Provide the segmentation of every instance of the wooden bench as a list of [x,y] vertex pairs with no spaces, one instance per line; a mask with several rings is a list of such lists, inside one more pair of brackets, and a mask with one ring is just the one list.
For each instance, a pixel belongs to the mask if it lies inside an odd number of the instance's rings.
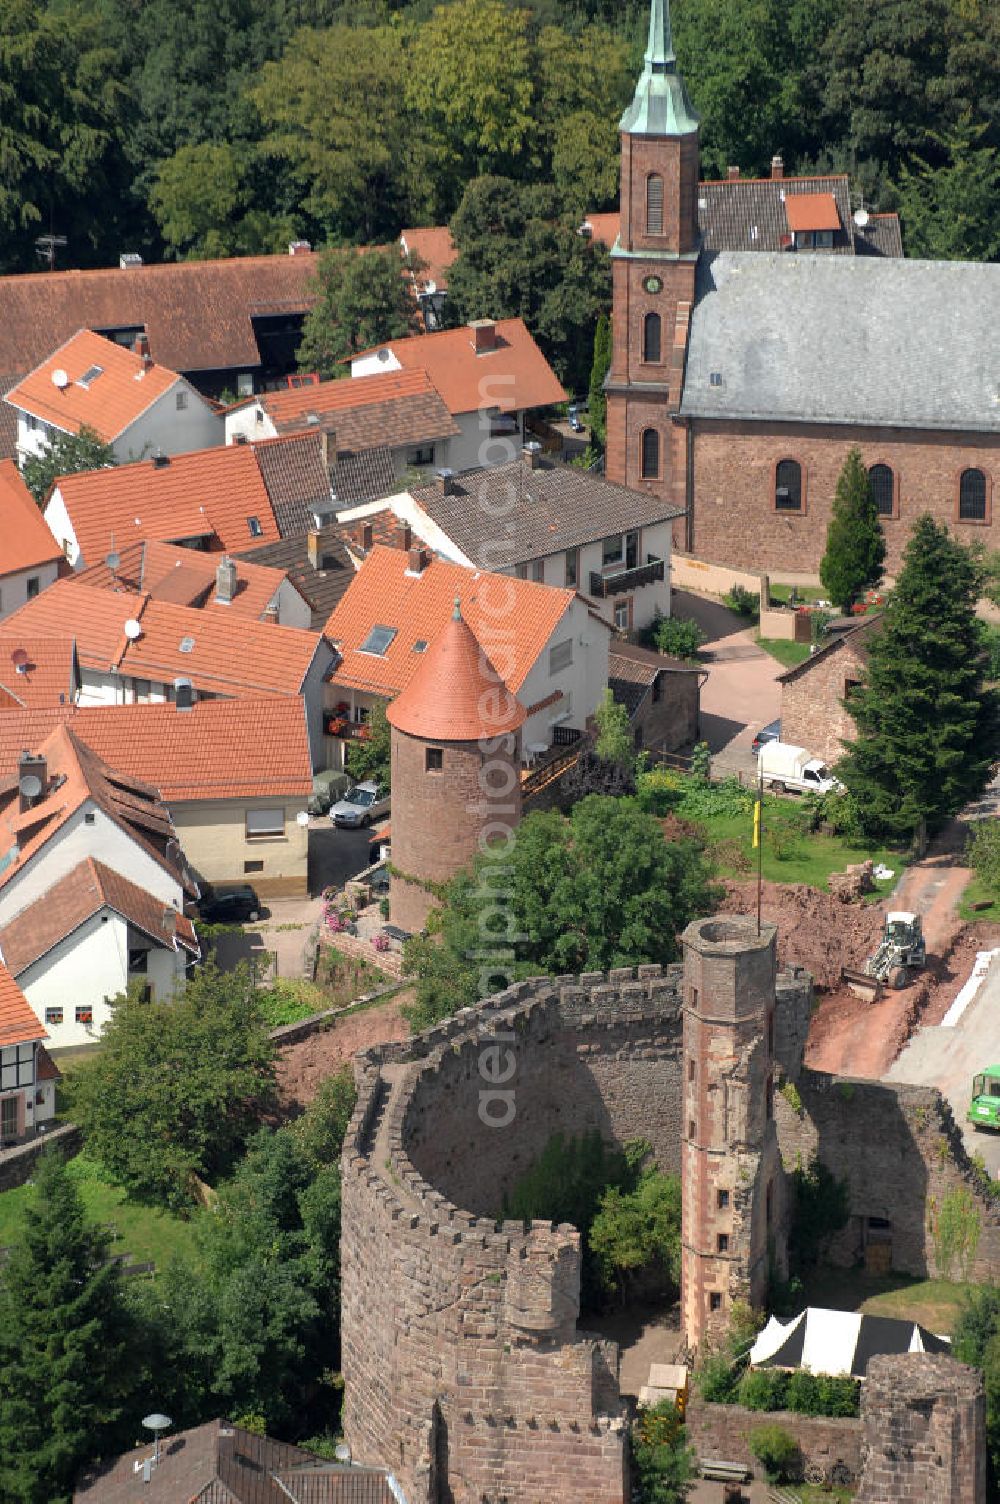
[[699,1462],[699,1468],[703,1478],[717,1481],[741,1483],[748,1482],[752,1476],[752,1470],[744,1464],[715,1459],[701,1458]]

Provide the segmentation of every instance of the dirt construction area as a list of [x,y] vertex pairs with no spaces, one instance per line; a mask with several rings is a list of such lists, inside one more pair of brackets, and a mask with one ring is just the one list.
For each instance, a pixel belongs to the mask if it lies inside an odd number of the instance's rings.
[[[810,1068],[836,1074],[882,1079],[917,1027],[938,1024],[971,973],[977,951],[1000,944],[1000,925],[964,926],[952,906],[970,874],[961,867],[938,868],[931,862],[911,871],[897,895],[877,903],[844,903],[829,893],[799,885],[763,884],[762,919],[777,924],[779,965],[799,964],[812,974],[817,988],[817,1004],[811,1023],[805,1061]],[[906,905],[922,914],[928,949],[927,969],[905,989],[887,990],[876,1004],[859,999],[841,979],[842,967],[860,968],[879,942],[886,910]],[[725,906],[730,912],[755,913],[756,883],[728,883]]]

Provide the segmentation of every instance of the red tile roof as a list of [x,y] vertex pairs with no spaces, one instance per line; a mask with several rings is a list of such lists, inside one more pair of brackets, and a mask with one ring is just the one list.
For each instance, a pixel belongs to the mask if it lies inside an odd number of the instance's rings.
[[[46,760],[46,789],[28,810],[21,812],[16,775],[0,784],[0,856],[7,857],[6,865],[0,865],[0,888],[21,871],[80,808],[90,801],[178,880],[182,880],[181,867],[165,855],[168,843],[175,838],[172,822],[154,787],[107,765],[66,725],[57,723],[40,740],[30,743],[30,750]],[[57,717],[62,712],[48,712]]]
[[280,433],[306,427],[309,415],[333,419],[327,426],[335,431],[337,451],[356,452],[384,445],[394,448],[457,434],[458,427],[424,369],[380,373],[364,377],[326,381],[313,386],[272,392],[254,400],[265,409]]
[[[415,643],[432,644],[450,620],[456,597],[460,600],[462,615],[510,689],[517,692],[575,597],[573,591],[470,569],[436,558],[418,574],[409,572],[410,554],[376,544],[327,622],[326,635],[343,653],[332,681],[393,697],[405,688],[422,663],[422,650],[415,650]],[[384,626],[396,632],[383,655],[360,648],[374,626]]]
[[0,953],[12,973],[17,977],[104,907],[111,908],[162,948],[180,947],[197,957],[201,951],[191,920],[172,909],[149,892],[99,861],[88,858],[65,874],[37,900],[18,913],[7,925],[0,929]]
[[43,638],[69,637],[76,640],[79,664],[100,671],[106,671],[119,666],[127,643],[123,624],[141,608],[142,599],[122,595],[80,583],[74,576],[60,580],[4,620],[4,637],[22,637],[33,642]]
[[32,495],[25,485],[13,460],[0,460],[0,576],[41,566],[46,563],[59,562],[63,557],[61,548],[52,535]]
[[477,354],[473,342],[474,337],[468,326],[390,341],[363,354],[373,354],[375,349],[388,347],[405,370],[424,369],[453,415],[491,407],[507,413],[566,401],[566,393],[521,318],[499,320],[495,322],[496,348]]
[[18,1043],[26,1043],[48,1037],[28,1003],[10,970],[0,960],[0,1046],[7,1046]]
[[[107,442],[113,441],[179,380],[176,371],[153,363],[147,368],[136,353],[84,328],[71,337],[17,384],[5,397],[5,402],[69,433],[76,433],[86,424]],[[87,380],[88,373],[99,369],[98,374]]]
[[457,255],[449,227],[444,225],[403,229],[400,236],[400,242],[404,252],[415,256],[425,263],[424,268],[416,273],[416,282],[426,290],[432,281],[437,291],[446,291],[448,272]]
[[256,315],[304,313],[315,299],[312,283],[318,257],[310,253],[175,263],[126,269],[110,268],[8,276],[0,279],[0,305],[4,309],[0,336],[0,372],[24,372],[33,368],[51,349],[54,341],[65,340],[83,325],[96,330],[146,328],[154,359],[180,372],[259,366],[261,360],[251,320]]
[[[178,677],[186,677],[201,690],[226,696],[263,693],[298,694],[320,646],[321,637],[312,631],[234,617],[221,610],[201,611],[148,599],[137,616],[143,632],[128,644],[122,660],[122,672],[140,678],[169,683]],[[84,652],[84,634],[78,633],[79,650]]]
[[609,249],[613,247],[618,237],[620,226],[620,214],[618,210],[599,213],[587,213],[584,223],[590,225],[592,240],[605,246]]
[[39,708],[73,703],[79,680],[74,642],[71,637],[36,638],[2,631],[0,635],[0,708]]
[[835,198],[832,193],[813,193],[809,194],[788,194],[785,199],[785,211],[789,229],[796,232],[805,231],[835,231],[842,228]]
[[311,759],[303,700],[297,696],[271,696],[260,699],[196,701],[190,711],[178,712],[172,704],[144,704],[74,708],[44,711],[8,711],[0,713],[0,783],[16,771],[22,748],[36,746],[59,724],[69,724],[79,739],[109,766],[156,788],[167,805],[198,800],[258,798],[307,798],[312,791]]
[[[171,456],[164,462],[145,460],[111,469],[62,476],[56,483],[72,524],[85,565],[101,563],[113,546],[117,551],[137,540],[177,542],[199,538],[210,538],[217,547],[233,551],[250,546],[254,539],[273,542],[280,536],[270,499],[256,459],[254,445],[223,446]],[[260,532],[252,532],[250,518],[258,520]],[[290,441],[278,439],[269,442],[279,444]]]
[[401,732],[431,740],[454,741],[476,741],[515,731],[527,719],[523,706],[507,691],[506,686],[460,613],[457,603],[452,616],[422,657],[420,664],[396,699],[390,704],[387,715],[391,725]]
[[[228,605],[219,603],[216,594],[217,571],[223,556],[151,540],[132,544],[119,550],[120,563],[113,573],[104,561],[82,571],[77,577],[80,583],[122,593],[147,594],[151,600],[214,610],[258,620],[275,597],[287,574],[282,570],[237,559],[237,586],[232,600]],[[4,660],[0,646],[0,679]]]

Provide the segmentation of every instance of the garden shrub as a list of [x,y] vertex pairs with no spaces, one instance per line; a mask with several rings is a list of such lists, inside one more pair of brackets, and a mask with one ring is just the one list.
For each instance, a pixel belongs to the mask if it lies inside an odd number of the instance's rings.
[[665,816],[678,805],[682,798],[687,780],[682,773],[662,767],[656,767],[639,775],[637,781],[637,795],[640,806],[644,811],[660,817]]
[[984,886],[995,892],[1000,892],[1000,821],[993,818],[975,823],[966,846],[966,859]]
[[738,873],[749,873],[753,867],[753,860],[741,841],[735,837],[728,837],[714,843],[710,846],[708,854],[711,860],[720,871],[732,871]]
[[688,778],[684,780],[680,802],[676,807],[679,814],[686,818],[698,820],[751,814],[754,798],[753,791],[741,785],[737,777],[730,777],[716,783],[708,783],[698,779]]
[[653,644],[658,651],[666,655],[688,660],[695,659],[701,646],[706,640],[705,634],[696,622],[680,620],[672,617],[662,617],[654,622],[652,633]]
[[726,1404],[736,1403],[742,1375],[742,1369],[733,1363],[724,1352],[716,1352],[708,1354],[695,1376],[695,1381],[703,1399],[707,1402]]
[[738,1395],[738,1403],[748,1409],[762,1411],[780,1410],[786,1408],[785,1402],[788,1385],[788,1375],[778,1369],[751,1369],[745,1373],[739,1384]]
[[780,1426],[769,1425],[756,1428],[750,1433],[749,1446],[751,1453],[761,1463],[768,1483],[782,1483],[794,1481],[801,1472],[801,1453],[795,1438]]
[[754,592],[739,584],[735,584],[723,598],[723,604],[737,614],[753,619],[758,618],[760,611],[760,594]]

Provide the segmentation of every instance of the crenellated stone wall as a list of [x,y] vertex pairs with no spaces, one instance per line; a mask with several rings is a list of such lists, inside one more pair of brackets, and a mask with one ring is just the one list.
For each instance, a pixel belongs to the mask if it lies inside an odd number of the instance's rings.
[[986,1504],[985,1405],[983,1374],[944,1355],[908,1354],[874,1357],[870,1362],[862,1399],[863,1466],[856,1504]]

